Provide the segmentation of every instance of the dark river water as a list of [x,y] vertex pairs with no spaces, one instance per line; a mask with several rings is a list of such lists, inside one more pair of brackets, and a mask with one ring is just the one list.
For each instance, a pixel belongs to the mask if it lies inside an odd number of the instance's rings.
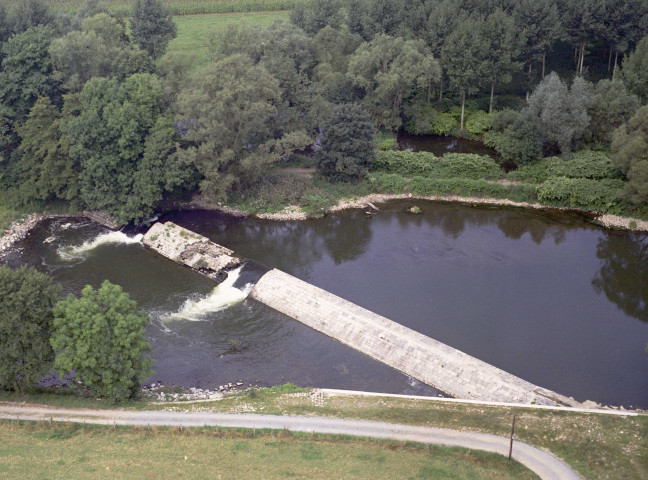
[[[281,222],[238,218],[211,212],[199,211],[168,214],[160,220],[171,220],[268,267],[276,267],[534,383],[582,401],[589,399],[608,404],[648,408],[648,235],[609,231],[590,225],[579,215],[475,207],[417,201],[423,215],[405,214],[412,202],[400,201],[381,206],[381,213],[369,217],[362,211],[350,211],[313,221]],[[156,362],[154,379],[189,386],[209,387],[238,380],[248,383],[277,384],[289,381],[300,385],[430,395],[440,393],[250,299],[242,301],[254,272],[244,270],[214,291],[212,281],[157,255],[122,233],[112,233],[92,223],[62,218],[45,224],[24,241],[23,260],[51,273],[70,292],[78,293],[85,284],[99,285],[105,278],[121,285],[152,317],[148,332]],[[54,237],[53,243],[43,244],[47,237]]]
[[461,153],[470,154],[487,155],[494,158],[498,158],[498,154],[495,150],[488,147],[480,141],[456,137],[436,135],[415,135],[409,134],[403,131],[398,131],[397,140],[400,150],[409,150],[417,152],[424,151],[433,153],[437,156],[442,156],[447,153]]

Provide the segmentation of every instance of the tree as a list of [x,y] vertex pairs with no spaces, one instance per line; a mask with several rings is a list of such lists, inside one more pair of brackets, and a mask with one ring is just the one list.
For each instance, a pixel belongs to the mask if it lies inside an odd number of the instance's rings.
[[622,65],[622,77],[624,83],[631,92],[637,95],[642,103],[648,100],[648,35],[638,43],[636,49],[625,58]]
[[[608,0],[607,13],[605,20],[605,27],[604,31],[606,41],[610,44],[608,64],[608,73],[612,68],[612,79],[615,80],[619,53],[625,54],[631,46],[636,45],[642,37],[647,33],[648,23],[648,7],[643,0]],[[612,66],[612,56],[614,52],[614,62]]]
[[54,27],[55,22],[55,18],[50,11],[47,3],[43,0],[20,0],[8,11],[7,22],[13,34],[20,34],[27,31],[28,29],[40,26],[47,26]]
[[2,62],[2,71],[0,71],[0,101],[13,112],[16,123],[22,123],[38,97],[48,97],[55,103],[60,103],[60,92],[57,84],[52,75],[52,64],[48,50],[54,33],[50,27],[38,26],[27,30],[23,33],[12,36],[3,46],[3,52],[5,56]]
[[290,15],[290,22],[302,29],[310,35],[314,35],[321,29],[328,25],[334,28],[338,28],[342,22],[342,16],[340,10],[340,5],[337,0],[315,0],[307,4],[297,3],[293,8]]
[[520,40],[517,33],[518,28],[514,22],[513,18],[500,9],[497,9],[488,16],[483,24],[483,31],[482,35],[488,48],[484,67],[486,75],[491,81],[489,113],[492,113],[494,93],[496,83],[507,83],[511,81],[513,73],[517,71],[520,65],[515,59],[520,53]]
[[485,40],[481,35],[483,28],[483,22],[482,18],[469,17],[460,22],[444,43],[441,62],[445,69],[451,87],[461,95],[461,109],[460,130],[464,131],[465,102],[466,96],[478,92],[486,69],[485,54],[491,46],[484,44]]
[[154,361],[144,354],[151,351],[149,343],[144,336],[149,317],[146,312],[137,309],[137,305],[121,287],[106,280],[97,291],[88,285],[81,291],[81,297],[77,299],[71,294],[64,300],[59,301],[54,308],[54,329],[50,342],[56,354],[54,365],[61,378],[73,371],[76,380],[89,389],[93,395],[117,403],[137,395],[143,381],[153,373],[151,368]]
[[598,82],[592,91],[591,102],[587,112],[591,119],[590,127],[592,139],[596,142],[606,144],[611,143],[614,130],[629,120],[640,106],[639,100],[637,96],[629,93],[625,87],[623,81],[617,79],[613,81],[605,79]]
[[545,153],[552,154],[559,152],[564,153],[570,152],[573,146],[582,139],[590,123],[590,118],[587,113],[591,100],[590,85],[580,77],[576,77],[570,90],[556,73],[552,73],[543,79],[530,96],[528,107],[531,113],[540,118],[545,146]]
[[53,64],[57,74],[62,80],[66,89],[73,92],[79,92],[88,80],[94,77],[111,77],[116,76],[122,80],[127,76],[136,73],[149,73],[154,70],[154,66],[147,54],[135,46],[131,45],[126,34],[125,25],[117,19],[105,13],[100,13],[83,20],[80,31],[72,31],[65,36],[54,40],[50,48]]
[[378,125],[396,130],[401,125],[400,112],[403,99],[417,90],[429,93],[433,84],[439,81],[440,67],[423,41],[406,41],[401,38],[379,35],[370,42],[361,45],[350,59],[347,76],[356,86],[362,88],[366,94],[363,103],[367,111],[371,113]]
[[53,309],[61,294],[61,286],[53,284],[50,278],[32,268],[23,267],[14,271],[6,266],[0,266],[0,388],[20,391],[31,390],[47,372],[54,357],[54,353],[49,343],[50,335],[53,328]]
[[70,157],[81,166],[79,185],[82,199],[88,208],[106,210],[120,222],[137,221],[148,218],[161,200],[165,192],[170,192],[186,180],[191,171],[183,166],[175,153],[176,133],[163,100],[162,84],[156,76],[149,74],[134,74],[121,83],[117,79],[95,78],[86,83],[79,97],[79,113],[65,122],[63,129],[70,142]]
[[317,167],[320,172],[331,179],[340,181],[357,180],[364,176],[375,159],[375,154],[373,146],[374,129],[369,115],[359,106],[354,104],[345,104],[336,107],[330,119],[322,125],[321,145],[317,153]]
[[564,4],[564,10],[561,15],[567,36],[568,41],[574,45],[576,56],[576,72],[582,75],[584,67],[584,60],[587,46],[605,35],[605,21],[607,13],[605,0],[567,0]]
[[612,144],[613,159],[627,177],[628,181],[622,195],[634,203],[643,203],[648,202],[648,106],[640,107],[629,121],[614,132]]
[[131,33],[137,44],[153,58],[156,59],[163,55],[169,42],[177,36],[177,29],[175,24],[169,11],[160,0],[135,0],[133,16],[131,22]]
[[48,200],[53,197],[73,201],[78,195],[78,186],[79,166],[69,157],[69,146],[66,139],[60,131],[61,115],[48,98],[40,97],[36,102],[30,112],[24,124],[16,128],[21,140],[19,148],[21,179],[19,190],[23,201],[34,199]]
[[493,114],[490,120],[490,130],[485,133],[484,139],[486,144],[497,150],[504,160],[512,161],[519,165],[538,159],[542,156],[543,139],[543,127],[540,119],[527,108],[520,113],[510,110],[504,110]]
[[522,51],[530,75],[533,63],[542,60],[542,79],[545,75],[546,54],[560,37],[562,32],[561,18],[555,0],[518,0],[512,13],[516,26],[521,32],[519,36],[525,40]]
[[302,130],[284,130],[277,104],[282,96],[282,90],[277,79],[261,65],[257,65],[246,55],[236,54],[204,67],[193,74],[188,87],[181,92],[178,99],[179,121],[186,147],[180,153],[186,163],[194,165],[203,178],[200,184],[201,192],[212,200],[224,200],[229,193],[256,180],[273,164],[313,142]]

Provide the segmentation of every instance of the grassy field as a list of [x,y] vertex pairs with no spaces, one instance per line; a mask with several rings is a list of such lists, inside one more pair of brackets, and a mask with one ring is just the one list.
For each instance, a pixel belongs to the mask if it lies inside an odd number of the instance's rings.
[[[616,479],[648,479],[648,416],[623,416],[511,407],[489,406],[384,397],[322,397],[307,390],[297,391],[293,388],[274,387],[227,396],[223,400],[211,402],[164,404],[150,404],[140,401],[124,405],[127,409],[166,409],[184,411],[213,411],[217,412],[315,416],[362,419],[489,433],[505,437],[510,434],[512,415],[516,413],[516,439],[546,450],[561,458],[585,478],[593,480]],[[5,392],[0,395],[0,401],[33,402],[69,407],[106,408],[106,403],[76,397],[42,394],[38,396],[21,395]],[[12,476],[0,470],[0,478]],[[439,474],[438,478],[459,478]],[[402,474],[391,476],[402,478]]]
[[[288,10],[299,0],[163,0],[163,2],[174,15],[184,15],[214,13],[250,12]],[[75,13],[79,7],[84,4],[86,0],[45,0],[52,11],[58,13]],[[131,15],[134,0],[102,0],[109,10],[115,14],[126,16]],[[0,4],[10,7],[15,0],[0,0]]]
[[486,406],[393,398],[345,397],[320,398],[306,394],[274,394],[270,392],[259,392],[254,395],[244,394],[228,397],[224,400],[175,408],[183,410],[207,410],[271,414],[314,415],[341,418],[363,419],[482,432],[506,437],[510,432],[513,414],[517,414],[516,427],[516,438],[531,445],[548,450],[562,459],[587,479],[648,479],[648,416],[620,416],[510,407]]
[[298,478],[319,479],[342,478],[385,478],[484,479],[534,479],[538,477],[523,466],[498,455],[455,448],[431,447],[410,443],[366,440],[354,438],[272,432],[216,429],[138,428],[117,428],[60,424],[30,423],[3,421],[0,426],[0,478],[40,479],[167,478],[215,479]]
[[174,16],[177,27],[177,37],[169,45],[167,51],[171,53],[174,52],[196,56],[195,65],[202,65],[208,60],[208,51],[207,46],[209,33],[230,24],[237,24],[245,22],[251,25],[268,25],[277,20],[288,19],[288,12],[255,12],[251,13],[239,13],[204,15]]

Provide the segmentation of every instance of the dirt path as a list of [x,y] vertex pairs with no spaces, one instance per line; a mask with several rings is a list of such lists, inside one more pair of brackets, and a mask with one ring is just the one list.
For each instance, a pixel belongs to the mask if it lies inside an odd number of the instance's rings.
[[[299,432],[314,432],[328,434],[340,434],[461,447],[486,451],[508,456],[509,439],[487,434],[368,421],[309,417],[195,412],[139,411],[76,409],[53,408],[44,406],[29,406],[11,403],[0,403],[0,418],[8,419],[57,421],[99,424],[181,426],[209,426],[282,429]],[[577,480],[581,478],[577,473],[555,456],[521,442],[515,442],[513,450],[513,458],[546,480]]]

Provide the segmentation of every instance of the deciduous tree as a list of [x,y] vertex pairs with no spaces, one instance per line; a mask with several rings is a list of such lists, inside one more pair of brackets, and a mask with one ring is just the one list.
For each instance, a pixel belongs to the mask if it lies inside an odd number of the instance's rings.
[[88,285],[81,291],[81,297],[77,299],[71,294],[65,299],[57,303],[54,309],[54,331],[51,337],[51,345],[56,354],[54,366],[61,377],[74,371],[74,379],[90,390],[93,395],[117,403],[137,395],[142,382],[153,373],[151,369],[153,362],[146,354],[150,351],[150,346],[144,335],[149,316],[146,312],[138,310],[136,303],[117,285],[105,281],[97,291]]
[[163,100],[162,84],[156,76],[148,74],[137,74],[129,77],[121,84],[117,79],[96,78],[87,82],[79,96],[79,114],[69,119],[62,128],[70,141],[70,156],[81,166],[80,187],[82,200],[89,208],[106,210],[122,222],[144,220],[150,216],[165,192],[169,192],[184,182],[191,171],[182,167],[175,153],[176,134]]
[[619,166],[628,178],[623,195],[634,203],[643,203],[648,202],[648,106],[640,107],[629,121],[614,132],[612,145],[613,159]]
[[169,11],[160,0],[135,0],[133,15],[131,22],[131,33],[137,44],[153,58],[156,59],[163,55],[169,42],[177,36],[177,29],[175,24]]
[[5,266],[0,266],[0,388],[22,391],[33,389],[50,368],[54,353],[49,342],[53,326],[53,309],[61,294],[61,286],[53,284],[50,278],[32,268],[23,267],[14,271]]
[[373,144],[374,130],[370,117],[360,106],[353,104],[336,106],[330,119],[322,125],[322,135],[319,149],[317,153],[317,168],[325,176],[334,180],[341,181],[358,180],[364,176],[375,159],[375,154]]

